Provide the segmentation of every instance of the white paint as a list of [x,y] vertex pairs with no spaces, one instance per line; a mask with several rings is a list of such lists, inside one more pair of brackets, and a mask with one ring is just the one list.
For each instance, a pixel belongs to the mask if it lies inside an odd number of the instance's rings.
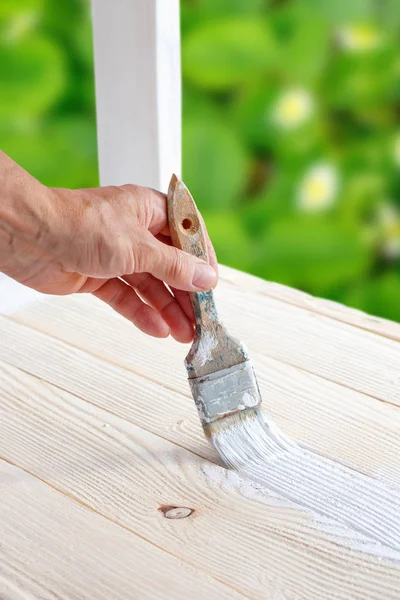
[[116,3],[105,0],[93,0],[93,22],[98,144],[101,186],[134,183],[167,191],[169,179],[173,171],[180,177],[181,167],[181,88],[180,53],[179,0],[120,0]]
[[213,360],[212,351],[217,345],[218,341],[214,332],[209,332],[205,331],[199,338],[198,344],[196,350],[196,357],[201,367],[205,365],[208,361]]
[[247,392],[245,392],[242,397],[242,403],[238,405],[238,410],[243,410],[247,408],[255,407],[258,403],[258,398],[257,398],[253,395]]
[[216,467],[206,472],[207,476],[228,488],[235,488],[245,496],[261,502],[277,503],[310,513],[316,526],[339,538],[341,543],[366,552],[400,561],[400,487],[382,482],[362,474],[286,439],[275,425],[264,420],[261,414],[256,415],[243,421],[231,416],[232,425],[212,435],[212,442],[228,467],[235,469],[233,473]]

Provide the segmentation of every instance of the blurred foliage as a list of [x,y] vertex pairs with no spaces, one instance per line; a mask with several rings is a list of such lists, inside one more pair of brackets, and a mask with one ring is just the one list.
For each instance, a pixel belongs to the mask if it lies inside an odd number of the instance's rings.
[[2,0],[0,8],[0,141],[2,149],[44,183],[54,186],[69,187],[95,186],[98,182],[95,113],[92,40],[89,2],[81,0],[62,0],[56,4],[51,0]]
[[[400,321],[400,0],[181,0],[184,101],[183,137],[184,177],[203,213],[220,260],[231,266]],[[0,7],[0,146],[44,183],[56,186],[80,187],[98,185],[92,47],[89,0],[2,0]]]
[[202,210],[220,261],[270,280],[277,281],[400,321],[400,1],[392,0],[182,0],[182,56],[184,83],[184,177]]

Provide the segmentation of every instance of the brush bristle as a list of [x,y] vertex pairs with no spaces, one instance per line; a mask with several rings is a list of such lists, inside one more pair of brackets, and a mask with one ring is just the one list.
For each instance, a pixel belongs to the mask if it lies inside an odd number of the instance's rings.
[[235,427],[241,424],[244,420],[257,418],[260,411],[258,406],[256,407],[247,408],[243,410],[239,410],[231,414],[207,424],[203,424],[203,429],[205,433],[208,438],[212,438],[213,435],[217,435],[226,430],[230,428]]
[[259,460],[263,461],[272,451],[276,452],[278,449],[286,451],[290,443],[273,424],[265,421],[259,407],[245,409],[224,417],[204,426],[205,432],[227,466],[235,469],[239,469]]

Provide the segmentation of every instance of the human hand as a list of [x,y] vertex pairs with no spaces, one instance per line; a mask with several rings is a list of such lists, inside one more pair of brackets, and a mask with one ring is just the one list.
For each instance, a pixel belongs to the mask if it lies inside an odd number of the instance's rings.
[[[170,334],[180,342],[189,342],[193,337],[193,313],[188,292],[209,289],[217,282],[217,265],[212,245],[208,240],[210,265],[171,246],[167,221],[166,195],[151,189],[133,185],[77,190],[46,188],[13,163],[11,170],[19,168],[30,179],[18,187],[17,200],[13,202],[5,195],[9,211],[0,208],[0,270],[24,284],[41,292],[52,294],[69,294],[77,292],[89,292],[104,301],[146,333],[158,337],[166,337]],[[6,192],[10,192],[10,186],[6,186]]]

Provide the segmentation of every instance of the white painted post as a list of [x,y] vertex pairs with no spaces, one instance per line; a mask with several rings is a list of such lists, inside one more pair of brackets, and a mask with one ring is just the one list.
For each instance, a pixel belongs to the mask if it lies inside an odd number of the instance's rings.
[[92,0],[93,16],[98,145],[101,185],[116,185],[132,182],[166,191],[172,171],[180,175],[181,167],[181,88],[180,53],[179,0]]

